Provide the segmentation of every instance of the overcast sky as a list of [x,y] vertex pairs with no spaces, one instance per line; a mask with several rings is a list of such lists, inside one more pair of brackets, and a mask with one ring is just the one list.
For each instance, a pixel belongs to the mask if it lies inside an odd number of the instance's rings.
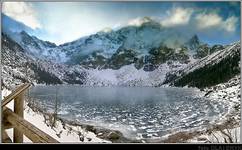
[[42,31],[41,34],[37,35],[41,39],[50,41],[59,44],[75,40],[83,36],[89,35],[109,27],[108,28],[116,29],[126,25],[139,25],[142,17],[148,16],[153,18],[160,22],[161,25],[166,28],[174,28],[181,29],[185,32],[191,32],[191,34],[197,34],[204,41],[212,44],[215,43],[228,44],[228,43],[240,40],[240,2],[3,2],[3,13],[18,21],[23,23],[33,29],[38,29]]

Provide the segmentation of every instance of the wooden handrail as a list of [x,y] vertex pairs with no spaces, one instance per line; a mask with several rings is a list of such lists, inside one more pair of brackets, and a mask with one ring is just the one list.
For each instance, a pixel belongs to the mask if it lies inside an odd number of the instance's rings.
[[3,107],[13,100],[14,99],[19,96],[19,94],[26,90],[29,86],[30,87],[31,84],[30,83],[26,83],[20,86],[9,95],[2,100],[2,102],[1,106]]
[[36,127],[32,124],[16,114],[10,109],[6,107],[3,107],[3,116],[5,120],[6,120],[13,125],[13,127],[22,132],[26,136],[33,142],[38,143],[59,143],[58,141],[53,138]]
[[[22,143],[23,141],[23,135],[27,136],[32,142],[37,143],[59,143],[59,142],[47,134],[42,131],[26,120],[24,118],[24,94],[26,89],[30,87],[31,83],[26,83],[22,85],[21,85],[17,88],[9,95],[2,100],[2,105],[1,103],[2,109],[3,118],[2,123],[3,123],[2,130],[3,128],[2,135],[2,139],[6,142],[11,142],[5,130],[6,129],[10,128],[14,128],[13,137],[13,142],[16,143]],[[14,112],[10,109],[5,106],[11,101],[14,100]]]

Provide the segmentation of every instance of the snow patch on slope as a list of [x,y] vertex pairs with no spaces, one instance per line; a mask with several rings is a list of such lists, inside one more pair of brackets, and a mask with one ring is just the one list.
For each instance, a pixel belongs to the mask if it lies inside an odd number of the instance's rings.
[[135,64],[132,64],[124,66],[117,70],[109,69],[100,69],[102,70],[97,69],[93,69],[85,70],[89,73],[88,74],[86,85],[89,86],[158,86],[162,84],[165,79],[167,73],[175,70],[180,69],[186,66],[186,64],[182,64],[178,62],[175,61],[170,64],[168,63],[161,64],[158,68],[153,71],[147,72],[149,71],[145,71],[142,69],[136,69],[134,65]]

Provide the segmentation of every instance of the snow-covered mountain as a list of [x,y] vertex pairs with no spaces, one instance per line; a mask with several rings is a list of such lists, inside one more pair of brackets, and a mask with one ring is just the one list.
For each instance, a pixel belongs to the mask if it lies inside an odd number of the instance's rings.
[[48,61],[37,58],[33,59],[33,56],[28,54],[25,49],[6,35],[2,34],[3,39],[2,42],[3,47],[2,48],[2,84],[10,89],[16,85],[26,81],[34,83],[60,84],[64,83],[71,84],[83,84],[89,86],[114,86],[118,85],[127,86],[157,86],[162,83],[165,78],[165,76],[168,71],[175,70],[179,68],[184,67],[184,63],[183,65],[176,61],[166,63],[161,65],[156,69],[152,71],[145,71],[141,68],[142,69],[136,69],[134,64],[126,65],[117,70],[111,69],[94,69],[90,68],[88,69],[84,68],[80,65],[68,65],[60,63],[56,63],[52,61]]
[[[96,68],[101,66],[105,60],[110,61],[109,59],[121,49],[122,51],[130,50],[135,53],[137,58],[145,57],[145,55],[149,55],[150,50],[164,46],[175,49],[180,47],[186,43],[190,38],[174,30],[165,28],[161,26],[158,22],[147,17],[146,17],[144,22],[138,26],[131,25],[123,27],[115,31],[110,29],[101,31],[89,36],[83,37],[77,40],[57,46],[53,43],[46,41],[41,40],[30,34],[34,32],[25,29],[27,28],[20,26],[23,25],[7,16],[3,18],[3,22],[9,22],[9,20],[15,24],[20,24],[18,30],[14,30],[15,26],[5,26],[2,32],[10,37],[19,44],[31,54],[35,57],[42,59],[49,59],[53,61],[58,62],[72,64],[80,64],[84,65],[86,64],[90,67]],[[189,40],[189,46],[193,44],[197,46],[197,41],[193,41]],[[101,60],[102,63],[100,65],[96,62]]]
[[201,44],[201,42],[198,37],[199,36],[195,35],[185,43],[185,45],[191,52],[191,53],[195,54],[195,52]]
[[[145,22],[139,26],[127,26],[115,31],[114,30],[102,31],[87,37],[81,38],[75,41],[61,45],[58,47],[61,51],[65,51],[67,55],[70,59],[69,58],[69,63],[79,64],[79,63],[83,64],[87,64],[94,67],[94,68],[99,67],[105,63],[103,62],[109,61],[110,63],[110,58],[120,52],[132,51],[132,53],[136,55],[135,58],[139,59],[148,55],[150,50],[164,46],[168,47],[173,49],[178,48],[185,44],[185,43],[189,38],[174,30],[170,29],[169,30],[163,27],[157,22],[151,19]],[[98,61],[102,60],[100,66],[94,65],[92,64],[96,64],[96,58]]]
[[[62,44],[58,46],[51,42],[42,40],[30,34],[33,31],[25,30],[26,26],[6,16],[5,20],[14,22],[14,27],[18,26],[20,30],[11,30],[12,26],[3,28],[3,50],[2,54],[3,74],[4,75],[3,82],[6,85],[11,85],[11,80],[15,79],[19,82],[30,81],[36,83],[47,83],[54,84],[58,83],[81,84],[94,86],[114,86],[118,85],[127,86],[159,86],[165,83],[172,83],[177,86],[181,85],[177,83],[186,73],[196,71],[193,66],[205,68],[207,63],[218,61],[222,58],[226,58],[227,54],[234,50],[230,45],[226,46],[218,45],[211,46],[200,41],[198,35],[188,37],[174,30],[164,28],[157,22],[147,17],[142,19],[145,21],[138,25],[130,25],[114,31],[110,29],[101,31],[89,36],[83,37],[72,42]],[[217,55],[220,57],[212,57]],[[183,85],[189,85],[184,83]]]
[[[236,42],[229,45],[225,46],[225,48],[220,49],[213,53],[196,61],[195,63],[191,63],[181,70],[177,70],[168,74],[167,75],[165,83],[171,83],[172,85],[179,86],[192,86],[204,88],[205,87],[212,86],[217,84],[226,82],[230,79],[234,77],[236,75],[240,74],[240,42]],[[222,47],[220,47],[216,46],[212,47],[217,49]]]
[[57,50],[53,50],[57,45],[48,41],[45,41],[40,39],[35,36],[34,35],[40,32],[40,29],[36,29],[34,30],[31,28],[9,17],[2,13],[2,32],[10,38],[21,46],[30,57],[31,55],[33,60],[34,59],[38,58],[44,60],[49,60],[57,62],[64,62],[65,60],[65,53],[60,53],[62,52]]
[[[45,60],[50,60],[56,62],[64,62],[65,60],[65,53],[61,53],[61,51],[55,51],[54,48],[58,46],[57,45],[48,41],[45,41],[41,40],[34,36],[29,35],[27,32],[23,31],[19,32],[17,32],[11,33],[11,32],[5,35],[7,35],[21,46],[24,48],[25,52],[29,54],[33,59],[37,58]],[[3,33],[5,33],[4,31]]]
[[79,84],[84,84],[86,76],[84,69],[80,66],[69,66],[51,61],[43,60],[33,56],[26,52],[27,51],[23,47],[6,35],[2,33],[2,46],[1,55],[2,75],[1,82],[3,86],[9,89],[13,88],[14,86],[24,82],[38,83],[49,84],[60,84],[65,83],[74,84],[72,83]]

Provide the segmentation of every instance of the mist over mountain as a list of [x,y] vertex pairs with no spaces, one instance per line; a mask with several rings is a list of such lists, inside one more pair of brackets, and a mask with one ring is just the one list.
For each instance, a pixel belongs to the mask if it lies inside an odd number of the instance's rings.
[[29,32],[27,33],[31,34],[35,31],[34,30],[20,22],[17,21],[8,16],[3,13],[1,13],[2,25],[1,24],[2,30],[2,32],[10,34],[12,33],[24,31]]
[[[22,48],[20,54],[25,56],[26,59],[20,60],[19,64],[23,63],[23,61],[27,61],[33,72],[45,72],[46,76],[34,75],[25,80],[33,80],[36,82],[52,83],[51,79],[55,78],[54,83],[74,83],[92,85],[116,85],[135,86],[139,85],[156,86],[162,85],[163,82],[172,81],[171,76],[172,72],[181,70],[186,67],[216,52],[222,51],[227,47],[223,45],[213,45],[211,46],[206,43],[202,42],[197,34],[189,36],[180,32],[175,29],[163,27],[160,23],[148,17],[143,18],[134,24],[128,25],[116,30],[112,30],[111,28],[107,28],[89,36],[81,37],[77,40],[59,45],[51,42],[42,40],[32,34],[34,31],[26,26],[8,17],[6,15],[3,19],[5,26],[2,31],[3,36],[7,42],[8,40]],[[6,49],[18,51],[15,46],[5,45]],[[6,26],[7,22],[11,22],[12,26]],[[5,58],[12,57],[6,53]],[[24,73],[19,70],[19,75]],[[4,67],[11,70],[12,67]],[[15,28],[19,30],[11,30]]]

